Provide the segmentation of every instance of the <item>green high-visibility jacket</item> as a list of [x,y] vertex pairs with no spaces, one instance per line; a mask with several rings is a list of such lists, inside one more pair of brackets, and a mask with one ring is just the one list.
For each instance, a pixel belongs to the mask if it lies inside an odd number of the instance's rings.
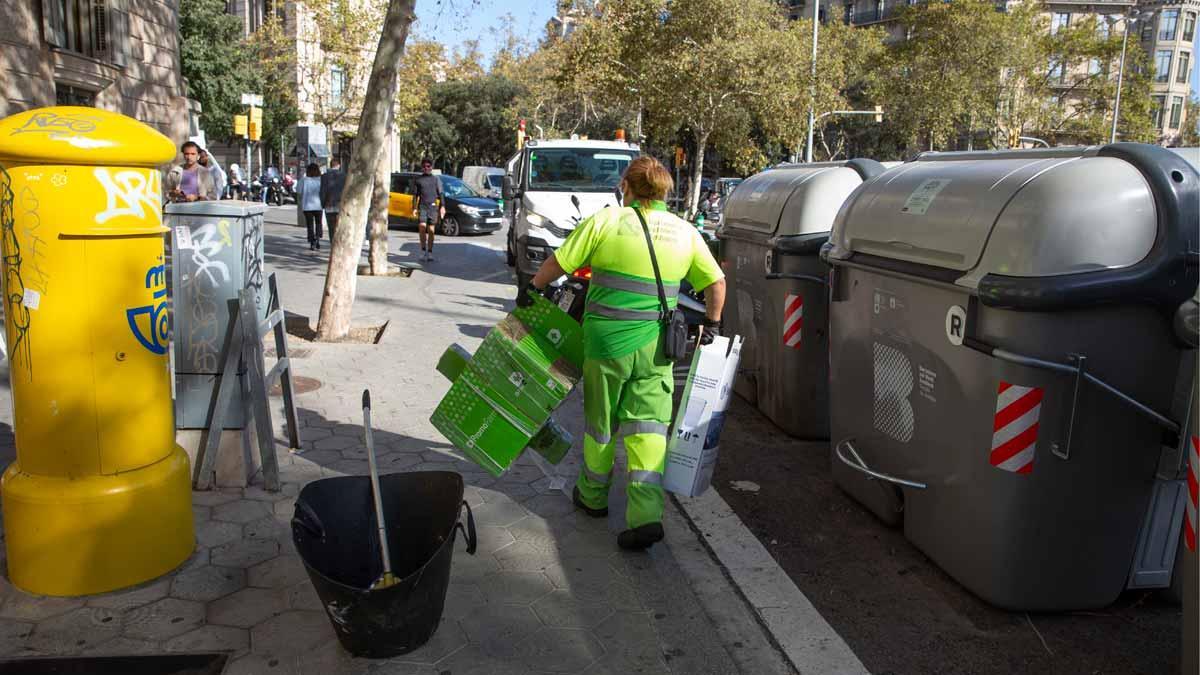
[[588,265],[592,270],[584,317],[585,357],[603,359],[617,358],[631,353],[659,337],[661,329],[661,308],[652,264],[642,228],[634,208],[641,209],[649,227],[669,306],[674,308],[681,279],[685,279],[699,292],[725,276],[699,232],[683,220],[668,212],[664,201],[652,201],[645,205],[635,202],[632,207],[608,207],[583,220],[555,253],[556,260],[568,274]]

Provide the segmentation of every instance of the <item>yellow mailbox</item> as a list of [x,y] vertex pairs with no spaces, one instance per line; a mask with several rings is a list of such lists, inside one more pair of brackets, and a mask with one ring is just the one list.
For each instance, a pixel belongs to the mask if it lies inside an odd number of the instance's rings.
[[0,120],[0,223],[4,312],[18,458],[0,480],[9,574],[13,585],[32,593],[61,596],[91,594],[133,585],[166,573],[187,559],[194,547],[188,457],[174,439],[168,356],[168,317],[161,206],[161,178],[157,167],[175,158],[172,141],[146,125],[119,114],[87,107],[54,107],[28,111]]

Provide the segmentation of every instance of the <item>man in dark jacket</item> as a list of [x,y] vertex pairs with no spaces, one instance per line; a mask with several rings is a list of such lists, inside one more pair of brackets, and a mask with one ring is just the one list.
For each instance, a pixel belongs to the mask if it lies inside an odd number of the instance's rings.
[[341,170],[339,159],[335,158],[330,161],[329,169],[321,176],[320,187],[320,196],[325,215],[325,220],[328,228],[331,245],[334,238],[334,231],[337,225],[340,208],[340,203],[345,183],[345,173]]

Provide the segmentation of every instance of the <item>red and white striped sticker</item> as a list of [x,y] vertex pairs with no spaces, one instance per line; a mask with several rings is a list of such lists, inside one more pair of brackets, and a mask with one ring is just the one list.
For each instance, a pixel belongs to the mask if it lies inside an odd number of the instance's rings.
[[1200,495],[1200,484],[1198,484],[1197,473],[1200,469],[1200,437],[1192,436],[1190,446],[1187,477],[1188,498],[1186,506],[1185,535],[1186,544],[1189,550],[1196,551],[1197,541],[1196,531],[1197,523],[1198,499]]
[[783,328],[783,341],[785,347],[799,348],[801,344],[803,317],[803,298],[799,295],[787,294],[785,301]]
[[1043,388],[1010,384],[1003,381],[999,384],[989,464],[1003,470],[1021,474],[1032,473],[1038,430],[1038,423],[1043,395]]

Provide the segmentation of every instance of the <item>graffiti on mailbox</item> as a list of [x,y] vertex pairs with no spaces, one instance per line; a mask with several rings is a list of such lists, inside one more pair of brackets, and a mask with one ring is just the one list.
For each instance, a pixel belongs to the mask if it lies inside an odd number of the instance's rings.
[[81,113],[71,113],[63,115],[49,111],[43,111],[33,115],[21,126],[13,130],[10,135],[15,135],[34,132],[46,133],[52,137],[59,137],[71,134],[86,134],[96,130],[97,117]]
[[14,206],[14,194],[11,188],[11,178],[7,172],[0,166],[0,233],[2,237],[2,250],[4,273],[4,308],[11,332],[8,336],[8,353],[12,362],[24,365],[28,377],[32,382],[32,356],[29,342],[30,310],[25,301],[25,285],[22,279],[22,257],[20,243],[15,229]]
[[134,336],[143,347],[155,354],[161,355],[166,353],[169,339],[169,329],[167,305],[167,291],[165,281],[165,266],[161,264],[148,268],[145,278],[145,288],[153,290],[153,300],[151,304],[127,309],[126,314],[129,326]]
[[151,218],[161,223],[161,191],[159,174],[155,171],[127,170],[111,171],[107,168],[98,167],[92,172],[104,189],[106,196],[106,208],[95,214],[95,223],[104,224],[110,219],[122,216],[130,216],[141,219]]

